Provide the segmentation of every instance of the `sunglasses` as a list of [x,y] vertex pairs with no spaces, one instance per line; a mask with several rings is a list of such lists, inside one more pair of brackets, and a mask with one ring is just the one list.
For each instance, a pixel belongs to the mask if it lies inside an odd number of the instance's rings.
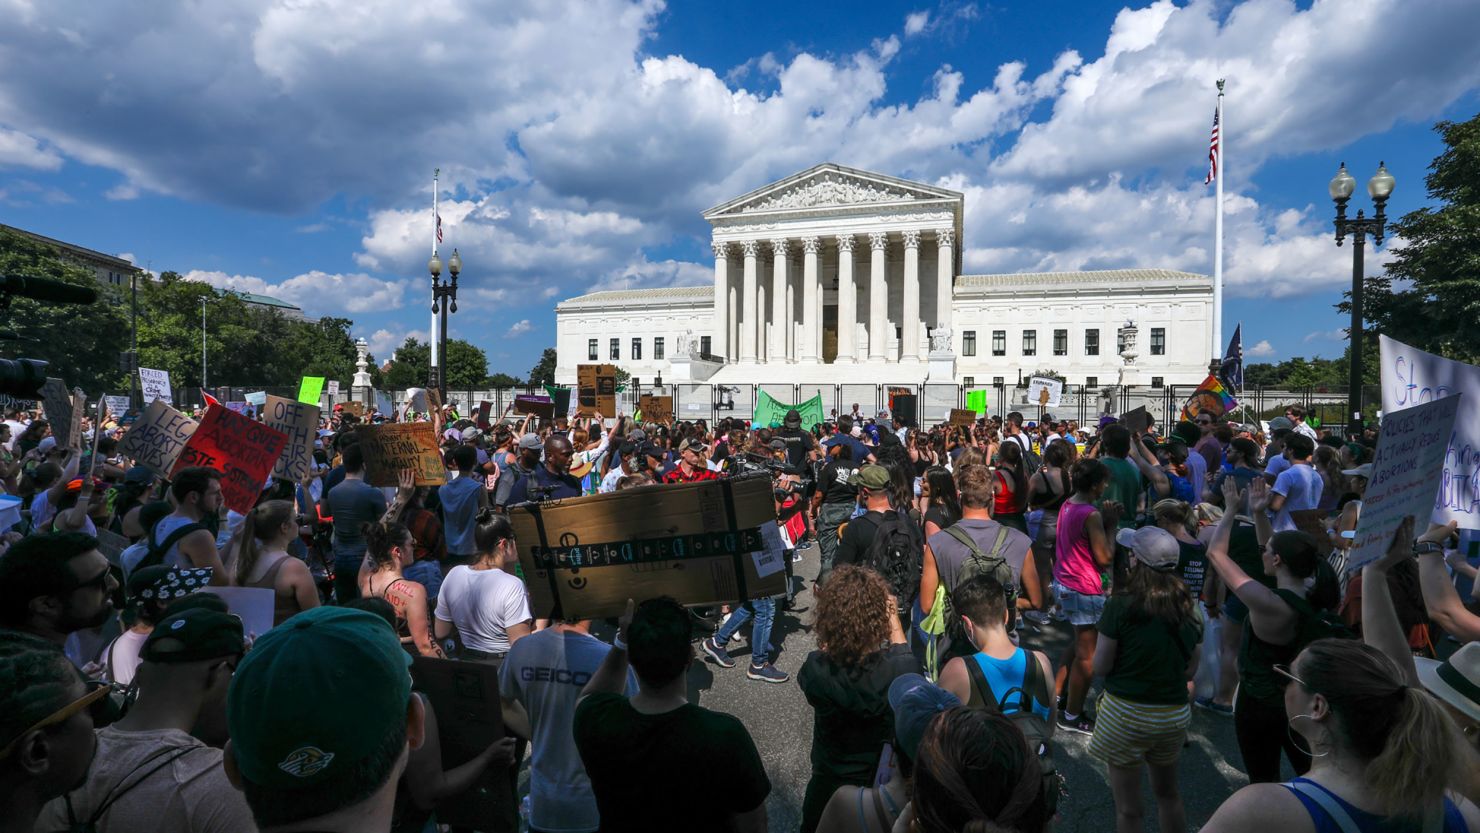
[[1310,686],[1292,672],[1289,666],[1284,664],[1275,664],[1272,667],[1275,672],[1286,679],[1281,682],[1282,687],[1287,686],[1290,681],[1297,683],[1307,690],[1311,690]]
[[106,591],[109,578],[111,572],[111,568],[106,568],[94,578],[78,582],[73,585],[72,590],[88,589],[93,588]]
[[1197,420],[1197,424],[1202,425],[1209,425],[1213,424],[1212,420],[1203,420],[1199,419],[1201,420]]
[[110,706],[107,696],[113,689],[108,683],[90,679],[86,684],[88,689],[87,693],[27,728],[6,744],[0,751],[0,761],[9,756],[21,739],[31,732],[61,724],[87,708],[91,713],[96,729],[109,724]]

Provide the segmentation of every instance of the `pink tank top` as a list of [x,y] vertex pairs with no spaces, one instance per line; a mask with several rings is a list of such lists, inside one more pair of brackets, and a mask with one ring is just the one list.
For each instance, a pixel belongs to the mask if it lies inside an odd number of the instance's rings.
[[1086,521],[1096,508],[1093,504],[1082,504],[1067,500],[1060,508],[1057,519],[1055,549],[1054,580],[1063,587],[1074,592],[1089,595],[1100,595],[1104,592],[1100,570],[1095,562],[1088,534]]

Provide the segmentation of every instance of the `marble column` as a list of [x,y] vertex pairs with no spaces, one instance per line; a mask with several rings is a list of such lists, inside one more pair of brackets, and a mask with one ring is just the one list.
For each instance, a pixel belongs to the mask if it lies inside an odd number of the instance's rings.
[[740,360],[746,362],[755,362],[757,357],[757,335],[758,331],[757,302],[758,285],[757,280],[757,258],[760,246],[759,241],[750,240],[742,242],[741,246],[743,257],[743,282],[741,290],[742,320],[740,327]]
[[727,322],[728,338],[727,342],[730,346],[731,353],[726,360],[732,363],[738,361],[740,329],[740,291],[734,280],[730,281],[728,294],[729,298],[728,308],[731,313]]
[[770,361],[780,363],[786,361],[786,330],[790,325],[790,314],[786,305],[787,293],[788,254],[787,239],[772,240],[773,258],[772,280],[770,289],[772,317],[767,354]]
[[723,242],[712,242],[712,248],[715,258],[714,299],[714,323],[711,331],[713,336],[712,353],[724,357],[726,363],[734,359],[728,342],[730,313],[729,308],[728,244]]
[[877,231],[869,234],[871,253],[871,265],[869,279],[869,298],[868,357],[870,361],[885,361],[887,339],[885,331],[887,324],[886,248],[887,244],[887,232]]
[[936,327],[946,329],[951,327],[953,296],[953,278],[954,264],[953,251],[954,231],[950,227],[936,230],[938,251],[936,292],[937,306]]
[[786,287],[786,300],[785,304],[787,312],[786,343],[786,355],[789,363],[795,363],[799,354],[796,344],[801,317],[797,309],[797,296],[799,295],[798,274],[788,268],[788,277]]
[[919,249],[919,231],[903,231],[904,253],[904,266],[900,361],[919,361],[920,311]]
[[818,353],[818,291],[819,287],[818,264],[819,238],[815,236],[802,238],[804,256],[802,280],[802,320],[801,343],[795,356],[803,363],[816,363],[820,361]]
[[837,345],[836,362],[853,362],[857,361],[855,342],[857,315],[857,297],[854,279],[854,252],[855,238],[851,235],[838,235],[837,242],[839,251],[838,282],[838,294]]

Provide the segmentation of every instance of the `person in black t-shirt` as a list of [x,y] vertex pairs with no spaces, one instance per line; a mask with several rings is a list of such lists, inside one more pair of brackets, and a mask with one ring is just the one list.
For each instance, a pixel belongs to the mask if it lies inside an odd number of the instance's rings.
[[[665,830],[712,830],[765,831],[768,823],[764,801],[772,788],[752,738],[738,718],[688,703],[685,674],[694,658],[688,612],[670,597],[647,600],[635,609],[630,599],[611,650],[583,690],[574,715],[573,735],[594,791],[604,833]],[[629,699],[623,695],[629,660],[638,680],[638,694]]]
[[868,512],[849,521],[839,541],[835,558],[835,565],[850,564],[860,564],[869,550],[879,526],[883,521],[886,513],[892,510],[889,490],[892,479],[887,469],[878,465],[869,465],[860,469],[855,479]]
[[813,509],[816,516],[820,556],[820,567],[816,582],[819,587],[825,583],[832,570],[839,543],[838,529],[840,525],[848,521],[857,505],[858,491],[855,478],[862,461],[854,461],[851,445],[843,444],[828,446],[829,460],[819,475],[818,487],[813,499]]

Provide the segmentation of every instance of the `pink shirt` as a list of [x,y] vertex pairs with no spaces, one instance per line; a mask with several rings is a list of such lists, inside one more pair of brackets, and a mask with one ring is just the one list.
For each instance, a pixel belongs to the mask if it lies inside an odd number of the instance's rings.
[[1101,572],[1095,561],[1088,533],[1087,518],[1097,510],[1094,505],[1065,501],[1059,509],[1056,530],[1054,578],[1058,584],[1077,593],[1088,595],[1101,595],[1103,591]]

